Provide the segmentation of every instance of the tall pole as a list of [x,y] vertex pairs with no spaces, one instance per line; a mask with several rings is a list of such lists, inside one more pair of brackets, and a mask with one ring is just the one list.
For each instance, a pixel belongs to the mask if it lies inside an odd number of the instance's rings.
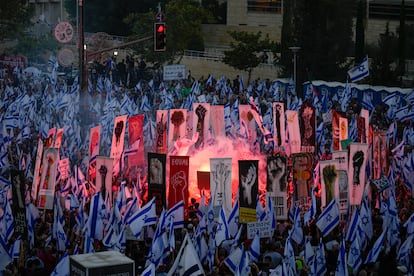
[[85,85],[85,76],[84,67],[85,69],[84,58],[85,55],[84,50],[84,42],[83,13],[83,1],[85,0],[79,0],[78,5],[78,15],[79,19],[78,32],[79,42],[78,40],[79,46],[79,77],[78,75],[79,83],[79,89],[81,93]]

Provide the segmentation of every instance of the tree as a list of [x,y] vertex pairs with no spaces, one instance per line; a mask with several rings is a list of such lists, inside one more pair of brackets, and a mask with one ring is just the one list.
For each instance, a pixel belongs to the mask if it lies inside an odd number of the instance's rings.
[[283,20],[281,38],[281,51],[280,64],[282,68],[282,75],[287,76],[292,76],[292,53],[289,47],[293,46],[297,46],[297,41],[296,36],[294,33],[295,28],[294,25],[294,20],[293,16],[294,12],[294,8],[292,0],[285,0],[283,3]]
[[365,5],[365,1],[359,0],[358,5],[357,12],[356,27],[355,34],[356,32],[355,43],[355,55],[354,62],[355,64],[359,64],[362,59],[366,56],[365,47],[365,32],[364,27]]
[[[127,24],[123,21],[125,17],[132,13],[146,13],[151,9],[155,9],[158,3],[165,4],[169,0],[161,0],[157,1],[149,0],[132,1],[128,0],[83,0],[84,22],[84,31],[93,33],[98,32],[104,32],[112,35],[127,36],[131,34],[130,30],[127,28]],[[77,5],[78,1],[74,0],[65,0],[65,6],[70,16],[71,20],[75,23],[77,14]]]
[[401,4],[400,15],[400,23],[398,31],[399,36],[398,37],[398,66],[396,71],[397,71],[398,76],[403,76],[405,72],[406,47],[406,36],[405,15],[406,17],[405,10],[405,4],[404,0],[403,0]]
[[[282,36],[282,51],[290,46],[299,46],[301,49],[297,57],[297,82],[302,83],[307,80],[310,75],[314,78],[330,81],[343,81],[346,77],[346,73],[348,69],[347,58],[352,55],[353,42],[352,41],[352,1],[346,0],[339,0],[335,1],[327,0],[288,0],[287,3],[293,2],[291,14],[296,16],[287,19],[284,17],[283,25],[290,23],[293,27],[292,33],[294,38],[287,36]],[[281,65],[285,68],[292,68],[292,61],[288,58],[283,58],[283,51],[282,56]],[[287,37],[294,45],[289,45],[284,41]],[[285,55],[292,58],[292,54],[285,50]]]
[[232,42],[230,44],[231,50],[223,52],[225,55],[223,59],[224,63],[236,69],[248,72],[248,83],[250,82],[251,74],[254,68],[256,68],[262,61],[264,50],[270,50],[275,53],[277,53],[278,45],[270,40],[268,36],[261,40],[262,32],[257,32],[256,34],[250,33],[244,31],[236,32],[238,31],[229,32],[230,36],[234,39],[236,43]]
[[[148,61],[162,64],[167,61],[171,63],[181,58],[185,49],[203,51],[204,49],[204,43],[201,25],[205,21],[210,22],[212,18],[209,13],[196,2],[191,0],[176,0],[166,4],[165,8],[166,28],[167,28],[166,35],[167,50],[164,52],[153,52],[153,40],[136,46],[135,49]],[[151,11],[143,14],[131,14],[125,19],[125,23],[129,26],[131,31],[135,35],[129,36],[130,40],[153,35],[153,26],[155,18],[155,11]]]
[[396,37],[394,33],[390,32],[389,28],[389,24],[387,22],[386,27],[384,34],[381,34],[378,42],[378,46],[374,47],[372,51],[373,63],[372,61],[370,76],[371,76],[372,84],[377,85],[393,86],[398,85],[395,70],[396,65],[395,61],[397,56],[396,51],[398,42]]
[[7,39],[5,38],[13,39],[19,37],[25,29],[26,27],[30,25],[30,19],[33,15],[33,11],[32,6],[27,4],[27,0],[15,0],[11,1],[0,1],[0,39]]

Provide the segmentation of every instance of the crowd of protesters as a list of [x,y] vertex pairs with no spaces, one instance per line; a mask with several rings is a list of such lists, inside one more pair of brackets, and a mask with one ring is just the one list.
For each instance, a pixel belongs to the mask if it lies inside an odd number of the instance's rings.
[[[255,98],[263,116],[269,113],[273,101],[281,101],[291,105],[299,98],[288,86],[284,94],[280,88],[278,95],[272,92],[272,81],[257,79],[245,84],[240,76],[233,80],[225,78],[215,79],[211,75],[196,79],[190,75],[182,80],[163,82],[161,78],[161,69],[149,72],[144,61],[135,62],[130,57],[117,63],[108,59],[105,64],[95,64],[91,67],[88,91],[78,92],[76,79],[72,85],[52,74],[35,76],[24,72],[23,68],[0,68],[0,96],[2,103],[0,108],[1,130],[1,177],[0,190],[6,190],[10,169],[24,170],[28,192],[31,188],[38,140],[47,137],[47,132],[51,127],[64,128],[64,141],[60,150],[61,158],[68,157],[72,166],[77,165],[85,174],[88,163],[87,149],[89,128],[98,124],[103,126],[101,155],[109,155],[113,118],[122,114],[146,113],[144,132],[147,136],[154,124],[156,109],[188,108],[201,97],[206,103],[232,106],[236,101],[240,104],[247,104],[250,96]],[[44,275],[52,273],[65,251],[57,250],[56,241],[50,238],[53,222],[53,211],[41,211],[35,225],[34,247],[30,247],[29,242],[23,237],[19,257],[6,267],[0,267],[4,275]],[[250,275],[268,275],[283,262],[285,245],[292,222],[287,218],[278,218],[277,228],[271,238],[261,238],[260,259],[250,264]],[[388,252],[383,251],[375,263],[362,264],[358,271],[349,271],[350,275],[408,275],[414,271],[414,267],[403,266],[397,261],[398,248],[392,247]],[[394,180],[395,196],[401,228],[400,236],[403,243],[407,233],[403,225],[414,212],[414,199],[406,179],[399,174]],[[336,269],[342,232],[347,226],[343,221],[331,234],[324,238],[327,275],[333,275]],[[77,210],[64,209],[65,220],[64,229],[69,240],[67,251],[70,255],[83,250],[85,237],[74,227]],[[138,275],[144,270],[147,256],[151,243],[151,237],[140,240],[128,240],[124,253],[135,261]],[[191,221],[186,222],[185,227],[175,231],[177,245],[169,260],[157,268],[157,275],[166,275],[180,246],[180,242],[187,233],[193,236],[199,220],[194,210]],[[212,269],[206,265],[205,270],[206,275],[233,275],[223,261],[231,253],[228,247],[222,245],[217,248]],[[371,111],[371,124],[377,130],[387,131],[392,121],[385,116],[387,105],[377,103]],[[376,202],[371,202],[374,235],[367,246],[361,249],[364,259],[381,232],[383,220]],[[327,107],[342,112],[349,118],[361,111],[362,105],[355,97],[343,109],[339,100],[331,98]],[[297,275],[311,275],[311,270],[307,265],[301,253],[305,248],[305,244],[294,244]],[[304,235],[308,237],[313,247],[318,247],[321,234],[312,221],[308,226],[303,227]],[[315,160],[329,158],[329,139],[318,145]],[[410,122],[400,122],[398,133],[400,137],[413,127]],[[251,243],[244,228],[239,241],[247,250]],[[261,152],[272,155],[272,149],[261,140]],[[94,241],[95,252],[107,250],[101,241]],[[406,151],[414,145],[412,140],[406,139]],[[6,244],[9,248],[18,237],[14,235]],[[151,140],[144,142],[147,150],[154,147]],[[7,194],[3,194],[0,202],[4,207]],[[140,192],[145,193],[145,183],[141,183]],[[410,258],[414,261],[414,249],[410,249]],[[199,208],[199,203],[193,202],[193,209]],[[323,121],[320,113],[316,121]],[[309,100],[303,96],[302,104]],[[325,136],[332,136],[329,129]],[[194,82],[198,87],[194,93]],[[28,197],[27,202],[33,201]],[[120,182],[120,178],[113,181]]]

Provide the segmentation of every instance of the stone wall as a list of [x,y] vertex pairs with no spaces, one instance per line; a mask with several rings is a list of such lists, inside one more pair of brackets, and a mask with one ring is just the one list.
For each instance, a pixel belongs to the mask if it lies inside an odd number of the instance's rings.
[[[192,57],[184,56],[180,63],[186,65],[186,71],[191,70],[191,74],[194,78],[199,79],[202,77],[207,80],[209,74],[211,74],[217,79],[223,76],[230,79],[234,79],[238,75],[243,77],[245,84],[247,83],[248,79],[248,73],[244,71],[240,71],[233,68],[223,63],[218,61],[208,60],[204,58]],[[273,80],[278,78],[279,73],[278,67],[271,65],[263,64],[256,68],[252,72],[251,80],[258,79],[256,78]]]

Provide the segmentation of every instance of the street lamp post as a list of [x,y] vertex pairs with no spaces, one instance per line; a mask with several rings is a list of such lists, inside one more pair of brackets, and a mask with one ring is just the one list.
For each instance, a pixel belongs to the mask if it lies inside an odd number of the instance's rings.
[[297,58],[297,52],[302,48],[297,46],[293,46],[288,48],[293,52],[293,78],[295,93],[297,92],[296,89],[297,84],[296,81],[296,74]]

